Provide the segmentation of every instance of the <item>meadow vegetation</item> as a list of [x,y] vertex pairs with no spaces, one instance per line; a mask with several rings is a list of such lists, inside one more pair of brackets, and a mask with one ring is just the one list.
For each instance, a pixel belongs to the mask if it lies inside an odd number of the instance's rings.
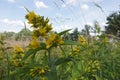
[[[86,25],[84,30],[80,32],[76,29],[72,32],[74,33],[68,33],[71,29],[60,32],[59,33],[52,30],[52,24],[49,23],[49,19],[48,18],[44,18],[44,16],[38,15],[33,12],[28,10],[28,12],[25,17],[28,21],[29,24],[31,24],[31,29],[32,27],[33,31],[30,31],[26,29],[24,29],[20,32],[16,34],[17,33],[10,33],[12,34],[6,32],[7,35],[3,34],[0,35],[0,80],[120,80],[120,43],[119,38],[115,36],[111,36],[102,31],[101,30],[98,22],[95,22],[94,28],[93,26],[91,30],[94,33],[94,37],[90,35],[90,26]],[[8,45],[8,41],[9,42],[9,44],[11,39],[8,38],[10,38],[14,39],[14,47],[12,41],[10,45]],[[20,41],[27,43],[23,45],[22,45],[18,43],[18,45],[15,41],[21,42]]]

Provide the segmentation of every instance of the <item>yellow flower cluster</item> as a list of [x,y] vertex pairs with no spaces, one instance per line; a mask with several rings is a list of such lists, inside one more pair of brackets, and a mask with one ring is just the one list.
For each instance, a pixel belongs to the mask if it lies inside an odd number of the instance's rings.
[[38,15],[37,15],[32,11],[28,13],[25,17],[28,21],[29,24],[32,24],[31,28],[32,27],[36,28],[39,27],[40,23],[39,22],[41,19],[42,18]]
[[84,37],[80,35],[78,37],[78,42],[82,44],[82,45],[86,45],[87,43]]
[[35,67],[31,69],[30,70],[30,75],[33,77],[42,76],[46,74],[46,72],[47,72],[51,71],[49,69],[45,67],[46,68],[39,67]]
[[[48,18],[44,19],[44,17],[39,15],[37,15],[32,11],[30,12],[25,16],[28,21],[29,24],[32,24],[31,28],[32,26],[35,30],[33,33],[33,35],[36,35],[37,37],[42,36],[43,37],[47,35],[45,34],[52,30],[52,26],[53,25],[49,24],[49,19]],[[37,31],[37,35],[36,33]],[[35,33],[34,34],[34,32],[35,32]]]
[[24,51],[17,43],[14,47],[14,53],[24,53]]
[[95,61],[90,60],[88,63],[88,68],[87,66],[86,72],[91,73],[91,74],[94,78],[96,73],[99,69],[100,71],[100,65],[99,61],[95,60]]
[[48,39],[47,38],[47,42],[46,40],[45,43],[47,46],[46,47],[47,49],[54,45],[57,46],[55,45],[63,44],[64,43],[62,39],[59,35],[55,33],[51,33]]
[[16,67],[20,67],[24,64],[21,62],[21,59],[14,59],[16,60],[11,60],[11,64]]
[[22,64],[21,60],[24,56],[24,50],[17,44],[13,46],[15,47],[13,47],[14,49],[14,53],[16,54],[13,54],[11,62],[12,65],[18,67],[22,66]]
[[[38,40],[39,37],[43,37],[44,38],[48,36],[48,34],[52,29],[52,24],[49,24],[49,19],[48,18],[44,19],[44,16],[37,15],[32,11],[31,11],[25,16],[28,21],[29,24],[33,24],[30,26],[34,28],[34,29],[32,33],[32,37],[36,37],[31,39],[33,40],[30,42],[30,47],[34,49],[40,47],[40,42]],[[49,41],[45,42],[48,43],[48,42]]]
[[72,57],[71,56],[73,55],[78,56],[80,52],[80,46],[74,46],[73,49],[74,50],[69,53],[68,52],[68,56]]
[[73,52],[78,53],[80,52],[78,51],[80,51],[78,46],[74,47],[73,48]]
[[32,49],[36,49],[36,48],[40,47],[40,42],[36,39],[38,38],[34,37],[33,38],[29,45]]

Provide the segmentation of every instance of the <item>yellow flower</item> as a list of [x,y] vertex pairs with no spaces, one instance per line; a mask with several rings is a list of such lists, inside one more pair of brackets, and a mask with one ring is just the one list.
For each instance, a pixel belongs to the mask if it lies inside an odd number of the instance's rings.
[[37,40],[38,37],[34,36],[32,36],[32,39]]
[[61,37],[58,35],[54,33],[55,34],[51,33],[49,37],[46,42],[45,42],[47,46],[46,47],[46,48],[50,48],[52,45],[56,45],[63,44],[64,43]]
[[50,32],[48,31],[52,30],[52,24],[48,24],[48,22],[45,27],[47,32]]
[[54,42],[53,41],[55,40],[56,36],[56,34],[54,34],[50,35],[50,36],[46,42],[45,42],[47,46],[46,48],[50,48]]
[[39,29],[34,29],[32,32],[32,39],[38,39],[39,35],[40,37]]
[[83,37],[79,35],[78,40],[82,45],[86,45],[87,43],[84,37]]
[[20,54],[20,57],[23,58],[24,56],[24,54]]
[[33,11],[29,12],[26,16],[26,18],[27,18],[29,22],[28,23],[32,24],[34,19],[36,16],[34,12]]
[[44,75],[46,72],[47,71],[43,68],[39,67],[35,67],[31,69],[30,70],[30,75],[33,77],[38,77],[40,75]]
[[40,71],[40,74],[44,74],[45,72],[44,68],[43,70],[42,68]]
[[40,27],[39,30],[39,32],[40,36],[44,37],[47,36],[46,28],[44,28]]
[[16,60],[12,60],[11,62],[14,66],[19,67],[20,63],[20,62]]
[[82,75],[81,80],[85,80],[85,77],[83,76]]
[[17,43],[14,47],[14,53],[24,53],[24,51]]
[[69,57],[72,56],[72,52],[69,52],[68,55]]
[[35,37],[30,43],[31,44],[29,44],[31,48],[35,49],[39,47],[40,47],[40,41],[39,43]]
[[47,80],[45,77],[41,77],[40,80]]
[[63,44],[64,42],[60,36],[57,36],[57,38],[56,43],[59,44]]
[[106,36],[103,40],[103,42],[108,42],[109,40]]
[[75,52],[79,52],[79,48],[76,46],[77,47],[73,47],[73,51]]
[[25,17],[28,21],[29,24],[32,24],[31,27],[36,28],[38,28],[41,24],[41,16],[37,15],[32,11],[30,11]]

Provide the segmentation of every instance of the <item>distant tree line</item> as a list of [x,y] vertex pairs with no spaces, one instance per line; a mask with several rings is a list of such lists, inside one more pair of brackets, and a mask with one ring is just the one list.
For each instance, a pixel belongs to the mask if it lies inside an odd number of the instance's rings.
[[6,32],[6,31],[2,33],[0,33],[0,39],[5,40],[5,39],[8,40],[17,40],[15,41],[23,40],[23,41],[31,38],[31,31],[28,29],[24,29],[26,28],[22,29],[21,31],[17,33],[13,32]]
[[116,36],[120,38],[120,10],[115,12],[114,12],[107,17],[107,26],[105,26],[105,32],[106,34],[110,34]]

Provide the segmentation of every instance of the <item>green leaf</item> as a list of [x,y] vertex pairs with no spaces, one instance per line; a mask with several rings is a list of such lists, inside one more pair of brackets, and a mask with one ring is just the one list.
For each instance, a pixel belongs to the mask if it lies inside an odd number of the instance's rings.
[[66,53],[61,46],[59,46],[63,53],[66,58]]
[[56,65],[56,66],[66,62],[68,62],[72,61],[74,63],[76,62],[71,58],[59,58],[58,60],[57,58],[57,62],[56,60],[54,64]]
[[65,30],[57,34],[61,36],[62,35],[66,33],[71,30],[73,29],[67,29],[69,30]]
[[56,68],[57,67],[53,66],[52,65],[51,70],[48,74],[47,76],[49,80],[58,80],[57,77],[58,79],[57,74]]
[[38,49],[32,49],[28,50],[25,54],[25,55],[22,60],[24,61],[26,59],[30,56],[36,53],[37,53]]
[[65,40],[63,45],[79,45],[79,43],[75,41],[69,40]]
[[25,55],[22,60],[24,60],[28,58],[28,57],[32,55],[33,58],[37,52],[37,51],[42,50],[46,50],[46,44],[41,42],[40,45],[40,47],[35,49],[31,49],[26,52]]

